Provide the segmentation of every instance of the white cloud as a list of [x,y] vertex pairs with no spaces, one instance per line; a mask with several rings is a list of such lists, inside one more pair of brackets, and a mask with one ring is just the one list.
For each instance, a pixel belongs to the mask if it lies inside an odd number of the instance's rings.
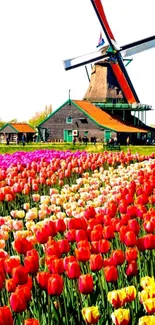
[[[77,99],[81,99],[85,93],[88,83],[84,67],[79,68],[68,72],[64,71],[62,60],[68,58],[87,53],[95,49],[101,28],[91,3],[90,0],[19,0],[6,0],[0,2],[0,42],[1,46],[0,55],[0,118],[7,120],[13,118],[18,118],[18,120],[27,120],[38,111],[44,110],[45,105],[52,104],[54,110],[68,98],[68,90],[71,89],[71,97]],[[130,0],[130,2],[122,0],[103,0],[109,22],[117,41],[120,45],[153,35],[155,35],[154,12],[154,0]],[[154,90],[155,58],[155,49],[144,52],[134,57],[133,61],[128,67],[128,71],[142,103],[152,104],[155,108]],[[148,113],[147,124],[155,123],[155,119],[154,112]]]

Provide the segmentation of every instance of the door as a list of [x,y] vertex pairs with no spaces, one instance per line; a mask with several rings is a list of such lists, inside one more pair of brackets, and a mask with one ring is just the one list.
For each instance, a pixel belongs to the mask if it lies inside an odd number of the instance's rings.
[[73,139],[72,134],[72,130],[64,130],[64,142],[72,142]]
[[111,136],[111,131],[105,131],[105,142],[108,143]]

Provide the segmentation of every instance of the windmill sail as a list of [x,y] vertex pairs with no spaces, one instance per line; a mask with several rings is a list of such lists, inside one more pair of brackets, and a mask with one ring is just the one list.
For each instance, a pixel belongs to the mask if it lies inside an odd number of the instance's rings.
[[107,52],[109,45],[100,48],[100,49],[85,55],[80,56],[66,60],[63,61],[65,70],[69,70],[77,67],[91,63],[107,57],[108,57]]
[[125,50],[124,52],[123,50],[123,55],[124,57],[131,56],[132,56],[139,53],[155,47],[155,39],[148,41],[134,46]]

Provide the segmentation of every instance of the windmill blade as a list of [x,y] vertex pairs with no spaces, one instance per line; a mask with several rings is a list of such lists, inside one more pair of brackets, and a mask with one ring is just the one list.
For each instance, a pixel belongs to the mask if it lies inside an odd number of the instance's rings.
[[106,53],[109,46],[107,45],[102,47],[98,50],[85,55],[79,56],[71,59],[65,60],[63,61],[65,70],[69,70],[75,68],[92,63],[97,61],[108,57],[108,54]]
[[[139,102],[139,99],[134,88],[127,71],[125,67],[123,62],[123,58],[120,51],[118,47],[115,39],[109,24],[102,4],[101,0],[90,0],[93,6],[101,25],[103,29],[107,39],[112,49],[112,50],[116,51],[115,53],[115,57],[117,60],[121,70],[124,75],[125,79],[124,80],[124,85],[125,83],[127,88],[129,86],[133,96],[135,102]],[[116,73],[117,75],[117,71],[115,72],[114,70],[114,74]]]
[[123,56],[124,57],[131,56],[144,51],[155,47],[155,36],[153,36],[148,38],[129,44],[124,46],[123,45],[121,49]]
[[113,42],[115,42],[116,41],[111,29],[107,20],[106,16],[101,0],[90,0],[92,4],[98,18],[103,29],[107,39],[111,47],[113,48]]

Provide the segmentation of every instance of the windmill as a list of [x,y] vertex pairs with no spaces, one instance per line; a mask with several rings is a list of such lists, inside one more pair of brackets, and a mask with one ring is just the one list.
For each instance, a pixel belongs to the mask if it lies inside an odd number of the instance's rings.
[[[100,66],[100,69],[96,70],[96,75],[94,78],[94,70],[92,73],[89,87],[85,96],[84,95],[84,99],[92,102],[106,110],[113,111],[117,109],[117,115],[125,120],[129,120],[133,124],[133,120],[131,117],[131,111],[134,111],[134,125],[140,124],[144,117],[143,112],[152,108],[148,105],[143,105],[141,104],[135,89],[129,76],[126,68],[125,61],[129,57],[141,52],[155,47],[155,35],[129,44],[123,45],[119,47],[112,32],[108,22],[106,16],[101,0],[90,0],[96,13],[102,28],[106,36],[107,40],[109,44],[99,48],[94,52],[81,56],[69,59],[64,61],[64,66],[65,70],[69,70],[90,64],[94,63],[95,67]],[[101,82],[107,83],[110,81],[103,79],[103,70],[105,73],[105,69],[107,69],[106,75],[111,75],[115,81],[113,87],[113,89],[115,85],[116,90],[116,94],[120,94],[111,100],[112,110],[110,104],[108,107],[107,96],[105,93],[103,95],[103,89],[100,92],[100,96],[95,98],[92,94],[97,93],[99,88],[102,88]],[[100,74],[99,80],[97,83],[97,73]],[[141,121],[139,121],[139,113],[141,110]],[[138,120],[135,116],[136,111],[138,111]],[[144,119],[146,124],[146,113]],[[118,105],[118,103],[122,103],[122,105]],[[126,105],[123,108],[123,104]]]

